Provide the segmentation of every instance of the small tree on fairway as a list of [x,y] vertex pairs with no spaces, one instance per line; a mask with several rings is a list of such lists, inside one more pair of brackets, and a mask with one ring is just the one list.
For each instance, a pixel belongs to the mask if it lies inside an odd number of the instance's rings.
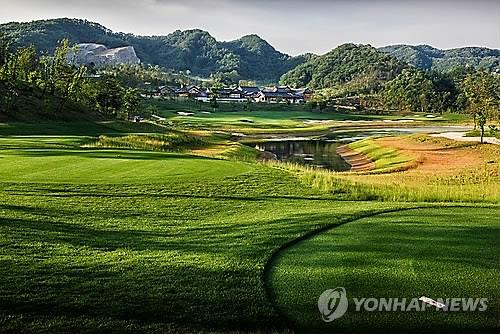
[[484,143],[484,137],[485,127],[487,120],[487,116],[485,112],[480,111],[477,115],[477,120],[481,133],[481,143]]
[[491,74],[483,72],[479,72],[468,75],[464,80],[463,89],[467,99],[468,109],[474,119],[475,126],[479,126],[481,133],[481,143],[483,143],[484,139],[485,126],[489,120],[493,120],[498,119],[499,115],[498,107],[499,93],[499,79]]

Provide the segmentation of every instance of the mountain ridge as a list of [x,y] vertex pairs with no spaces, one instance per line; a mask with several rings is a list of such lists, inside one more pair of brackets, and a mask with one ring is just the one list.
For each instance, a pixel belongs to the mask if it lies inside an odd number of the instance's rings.
[[368,93],[378,91],[383,83],[393,79],[403,71],[408,65],[387,53],[383,53],[370,45],[347,43],[339,46],[326,54],[312,58],[288,72],[281,77],[281,83],[296,87],[300,87],[307,86],[314,89],[319,89],[336,87],[341,85],[355,89],[358,92],[360,88]]
[[492,72],[500,72],[500,50],[483,47],[470,46],[450,49],[439,49],[426,44],[415,45],[399,44],[395,44],[377,48],[383,52],[392,55],[414,67],[427,70],[435,70],[445,72],[459,66],[469,66],[480,70],[484,70]]
[[[292,56],[277,50],[265,40],[255,34],[249,34],[231,41],[218,41],[208,32],[201,29],[177,30],[167,35],[140,36],[129,33],[115,32],[98,23],[79,19],[61,18],[26,22],[13,22],[0,24],[0,33],[11,42],[14,47],[26,46],[32,44],[40,51],[52,52],[60,40],[67,38],[73,43],[90,43],[103,44],[109,48],[132,46],[143,63],[151,64],[178,71],[188,71],[195,75],[206,77],[213,76],[228,77],[233,80],[246,79],[267,82],[277,82],[281,76],[312,59],[323,56],[308,54]],[[418,45],[396,44],[377,49],[415,67],[428,70],[448,71],[456,66],[472,66],[477,69],[500,72],[500,50],[480,47],[467,47],[443,50],[427,45]]]
[[60,40],[66,38],[73,44],[90,43],[102,44],[109,48],[114,48],[126,46],[133,46],[142,62],[160,66],[169,69],[180,71],[189,71],[195,75],[208,76],[219,73],[228,74],[245,79],[269,81],[277,81],[281,75],[304,61],[306,57],[294,57],[278,51],[266,41],[254,34],[244,36],[233,41],[222,42],[218,41],[208,32],[200,29],[178,30],[166,35],[140,36],[128,33],[114,32],[99,23],[77,19],[61,18],[63,19],[41,20],[21,23],[15,22],[0,24],[0,31],[16,48],[33,44],[42,52],[52,52]]

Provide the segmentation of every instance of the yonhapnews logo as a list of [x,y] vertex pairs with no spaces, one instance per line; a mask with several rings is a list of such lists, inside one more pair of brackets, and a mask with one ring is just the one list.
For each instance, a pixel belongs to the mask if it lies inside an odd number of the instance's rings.
[[[403,312],[417,312],[424,311],[429,308],[433,308],[439,311],[450,312],[472,312],[477,311],[482,312],[487,310],[487,298],[449,298],[443,299],[439,298],[436,300],[423,296],[419,298],[351,298],[356,312],[364,311],[369,312],[394,312],[398,311]],[[318,300],[318,308],[321,314],[322,321],[331,322],[343,316],[347,311],[349,302],[347,296],[346,289],[342,287],[336,287],[338,288],[325,290],[320,296]]]
[[337,287],[337,288],[324,291],[319,298],[318,303],[318,307],[321,313],[322,319],[326,322],[330,322],[343,316],[347,310],[348,306],[348,301],[346,292],[345,288],[341,287]]

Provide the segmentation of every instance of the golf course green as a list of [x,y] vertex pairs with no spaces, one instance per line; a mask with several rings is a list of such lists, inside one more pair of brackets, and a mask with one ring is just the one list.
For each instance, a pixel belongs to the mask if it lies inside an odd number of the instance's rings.
[[[293,166],[239,160],[237,155],[227,159],[196,155],[188,149],[175,152],[89,147],[100,135],[125,136],[131,133],[169,132],[157,125],[91,124],[76,133],[72,125],[52,124],[39,131],[32,125],[3,124],[0,143],[0,332],[104,332],[108,333],[167,332],[173,333],[274,332],[329,330],[321,321],[316,305],[319,295],[324,289],[345,286],[348,293],[361,296],[413,297],[423,295],[443,297],[479,296],[489,298],[488,311],[477,315],[455,315],[441,323],[452,328],[495,328],[498,309],[498,206],[474,201],[470,203],[360,200],[355,195],[322,189],[305,182]],[[368,327],[368,321],[376,316],[381,326],[411,330],[438,323],[443,315],[398,314],[387,315],[353,315],[338,323],[335,328],[344,329],[353,326]],[[310,239],[319,229],[327,232]],[[468,209],[444,209],[460,205]],[[398,210],[431,207],[408,211]]]

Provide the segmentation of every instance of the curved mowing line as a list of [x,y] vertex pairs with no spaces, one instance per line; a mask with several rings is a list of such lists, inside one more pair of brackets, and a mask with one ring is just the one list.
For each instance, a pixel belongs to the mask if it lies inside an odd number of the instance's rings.
[[263,284],[265,292],[270,303],[280,318],[286,320],[287,327],[293,328],[297,328],[297,327],[293,319],[289,318],[279,307],[276,300],[276,295],[270,284],[271,271],[276,261],[284,252],[302,242],[313,238],[323,233],[344,225],[350,223],[363,219],[391,213],[414,210],[423,209],[456,208],[468,208],[472,207],[477,208],[491,208],[491,206],[487,206],[481,205],[477,206],[457,205],[444,205],[440,206],[431,205],[427,206],[419,206],[407,208],[399,208],[383,210],[372,213],[361,214],[347,219],[336,224],[330,224],[308,232],[301,236],[282,245],[273,252],[266,263],[263,270],[262,275]]

